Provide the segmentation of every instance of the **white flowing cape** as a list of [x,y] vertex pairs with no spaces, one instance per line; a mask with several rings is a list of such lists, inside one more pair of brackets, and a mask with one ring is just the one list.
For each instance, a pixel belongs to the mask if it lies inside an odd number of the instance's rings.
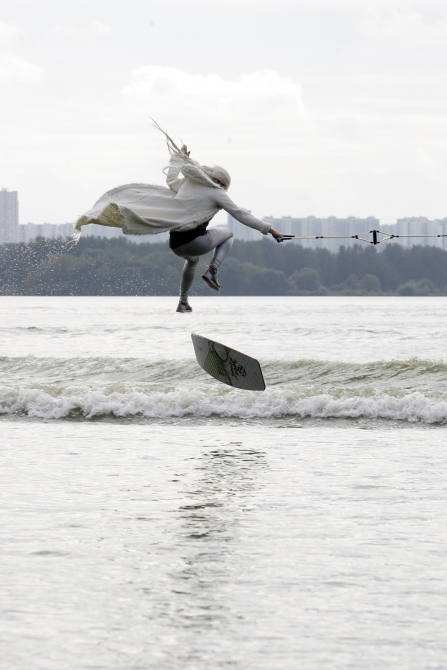
[[[265,234],[269,232],[271,225],[256,218],[247,211],[235,205],[224,190],[210,179],[198,164],[184,164],[172,157],[167,178],[168,188],[162,186],[145,184],[129,184],[117,187],[104,194],[93,207],[78,219],[75,225],[75,233],[79,234],[83,225],[94,224],[121,228],[125,234],[132,235],[156,234],[171,230],[186,231],[212,219],[219,210],[224,209],[244,224]],[[183,174],[185,178],[178,178],[179,172]]]

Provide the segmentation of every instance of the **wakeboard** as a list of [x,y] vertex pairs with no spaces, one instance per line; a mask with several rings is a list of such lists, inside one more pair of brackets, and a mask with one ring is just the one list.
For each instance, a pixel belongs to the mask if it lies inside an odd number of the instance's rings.
[[206,372],[219,381],[235,388],[246,390],[259,391],[265,390],[265,383],[259,362],[254,358],[205,337],[192,333],[191,336],[197,361]]

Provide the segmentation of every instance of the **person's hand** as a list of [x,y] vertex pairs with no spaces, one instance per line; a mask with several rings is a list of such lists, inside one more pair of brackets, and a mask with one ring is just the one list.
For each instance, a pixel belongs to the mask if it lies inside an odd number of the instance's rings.
[[269,232],[279,244],[283,239],[283,235],[279,232],[271,228]]
[[190,150],[189,152],[186,145],[184,145],[181,147],[181,151],[189,157],[190,154]]

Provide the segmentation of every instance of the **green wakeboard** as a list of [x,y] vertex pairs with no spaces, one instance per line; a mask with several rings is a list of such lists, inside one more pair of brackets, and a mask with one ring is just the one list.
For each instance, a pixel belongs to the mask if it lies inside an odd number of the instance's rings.
[[192,332],[191,336],[197,361],[206,372],[219,381],[235,388],[256,391],[262,391],[266,388],[261,368],[259,362],[255,359],[219,343]]

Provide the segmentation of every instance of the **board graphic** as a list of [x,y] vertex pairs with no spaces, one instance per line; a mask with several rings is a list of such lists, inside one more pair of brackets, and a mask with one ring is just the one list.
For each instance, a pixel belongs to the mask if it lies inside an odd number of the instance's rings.
[[265,384],[261,368],[259,362],[255,359],[219,343],[194,333],[191,336],[197,361],[206,372],[219,381],[233,387],[246,390],[261,391],[265,390]]

